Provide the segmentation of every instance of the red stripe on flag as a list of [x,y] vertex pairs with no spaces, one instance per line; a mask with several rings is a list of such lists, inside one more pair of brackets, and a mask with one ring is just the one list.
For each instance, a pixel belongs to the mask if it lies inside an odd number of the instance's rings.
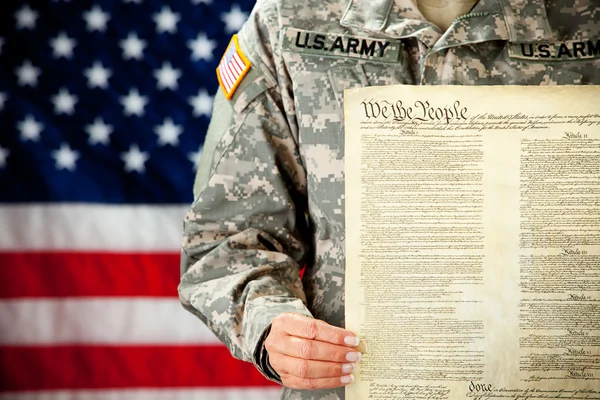
[[171,346],[167,347],[147,346],[126,347],[86,346],[65,346],[61,347],[0,347],[0,391],[50,390],[55,389],[83,389],[187,387],[254,387],[277,386],[273,383],[268,381],[250,364],[232,358],[227,349],[222,346]]
[[241,59],[238,53],[236,51],[236,53],[232,58],[232,63],[236,65],[238,70],[240,71],[240,75],[242,73],[245,68],[245,64],[244,63]]
[[235,74],[240,75],[242,74],[243,70],[243,69],[238,63],[239,55],[238,57],[237,53],[233,55],[233,56],[230,63],[229,64],[230,68],[234,71]]
[[0,252],[0,298],[91,296],[136,296],[173,297],[177,296],[177,286],[179,282],[179,254],[171,253],[136,253],[60,252]]
[[226,65],[225,65],[223,70],[230,84],[230,88],[234,88],[233,87],[235,84],[237,78],[232,74],[230,69],[229,68],[229,64],[228,64]]
[[230,74],[231,74],[234,76],[239,76],[241,73],[241,71],[238,71],[235,66],[232,60],[231,64],[230,62],[227,67]]
[[221,77],[225,84],[227,91],[231,90],[231,88],[233,85],[229,78],[227,74],[227,69],[225,64],[221,64],[220,68],[221,72]]

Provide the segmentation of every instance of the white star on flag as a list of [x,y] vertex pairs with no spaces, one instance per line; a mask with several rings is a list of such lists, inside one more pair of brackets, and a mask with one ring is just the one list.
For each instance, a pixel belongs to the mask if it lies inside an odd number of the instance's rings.
[[178,87],[177,81],[181,76],[181,71],[173,68],[169,62],[164,62],[160,70],[155,70],[154,75],[158,82],[156,87],[160,90],[167,88],[175,91]]
[[192,152],[188,153],[188,159],[193,163],[194,169],[195,170],[197,170],[199,166],[200,160],[200,158],[202,154],[203,147],[201,144],[197,152]]
[[0,93],[0,111],[2,111],[4,109],[5,103],[8,97],[5,93],[1,92]]
[[96,118],[92,125],[87,125],[85,129],[89,136],[89,144],[94,145],[99,143],[107,146],[109,143],[109,137],[113,130],[112,126],[108,125],[104,122],[102,118]]
[[148,101],[147,97],[141,96],[137,89],[131,89],[128,95],[121,98],[121,102],[124,107],[124,114],[127,116],[135,115],[138,116],[144,116],[144,107],[147,105]]
[[55,163],[56,168],[60,170],[65,169],[73,172],[76,168],[76,162],[79,157],[79,152],[72,150],[68,145],[63,143],[59,149],[52,152],[52,156],[55,160],[56,164]]
[[54,105],[56,114],[60,114],[63,113],[68,115],[72,115],[74,113],[75,105],[78,101],[77,96],[69,94],[69,91],[62,87],[57,95],[53,96],[52,101]]
[[206,90],[203,89],[199,91],[197,96],[189,98],[189,103],[193,108],[193,114],[196,118],[202,115],[210,116],[212,112],[213,102],[213,97],[209,95]]
[[105,32],[107,24],[110,18],[110,14],[106,13],[96,4],[91,10],[84,13],[83,17],[86,22],[88,31],[96,31]]
[[39,16],[37,12],[30,8],[29,5],[25,5],[15,13],[15,17],[17,21],[17,29],[34,29],[36,25],[36,21]]
[[32,87],[36,87],[38,83],[38,79],[41,73],[40,69],[32,65],[30,61],[28,60],[23,63],[24,64],[15,71],[18,77],[18,83],[20,86],[24,86],[28,85]]
[[174,13],[168,6],[164,6],[159,13],[154,14],[153,19],[156,24],[156,29],[158,33],[168,32],[169,33],[175,33],[177,30],[176,25],[180,20],[180,16],[178,13]]
[[17,128],[21,134],[21,140],[25,141],[29,140],[37,142],[40,138],[40,134],[43,129],[43,125],[35,120],[31,115],[27,115],[26,119],[18,123]]
[[234,33],[239,31],[248,17],[248,14],[242,11],[238,4],[234,4],[228,13],[222,13],[221,19],[225,24],[225,32],[230,33]]
[[112,75],[111,70],[103,67],[99,61],[95,61],[92,67],[86,70],[85,74],[88,80],[88,87],[93,88],[98,87],[104,89],[108,88],[108,80]]
[[139,173],[145,172],[145,163],[149,158],[147,152],[142,152],[137,145],[132,145],[128,151],[121,154],[121,158],[125,164],[124,168],[126,172],[130,172],[135,171]]
[[68,59],[72,58],[73,54],[74,47],[76,46],[76,41],[70,38],[62,31],[58,36],[50,41],[50,44],[53,50],[53,54],[55,58],[64,57]]
[[7,163],[7,159],[10,154],[9,150],[4,148],[0,146],[0,168],[1,168],[5,167]]
[[155,131],[159,137],[158,142],[160,146],[165,146],[163,145],[169,144],[173,146],[177,146],[179,142],[178,138],[182,131],[181,126],[175,125],[172,120],[172,119],[168,118],[164,120],[162,125],[155,127]]
[[134,59],[139,60],[143,58],[143,49],[147,46],[146,41],[140,39],[134,32],[129,33],[128,37],[120,42],[120,45],[123,50],[123,59]]
[[213,59],[213,52],[217,45],[216,41],[208,39],[207,34],[199,34],[195,40],[188,41],[188,46],[192,51],[192,58],[194,61],[203,60],[209,61]]

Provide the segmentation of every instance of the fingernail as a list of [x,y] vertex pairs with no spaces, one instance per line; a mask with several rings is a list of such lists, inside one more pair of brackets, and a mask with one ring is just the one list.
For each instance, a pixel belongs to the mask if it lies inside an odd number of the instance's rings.
[[348,352],[346,356],[346,360],[352,362],[357,362],[361,360],[361,353],[357,352]]
[[350,363],[352,364],[343,364],[342,367],[342,372],[346,374],[348,374],[354,372],[355,368],[356,367],[354,363]]
[[345,385],[348,384],[352,383],[354,380],[354,375],[345,375],[347,376],[342,376],[340,379],[341,383]]
[[348,336],[344,338],[344,342],[346,345],[353,346],[358,346],[360,340],[358,337],[352,336]]

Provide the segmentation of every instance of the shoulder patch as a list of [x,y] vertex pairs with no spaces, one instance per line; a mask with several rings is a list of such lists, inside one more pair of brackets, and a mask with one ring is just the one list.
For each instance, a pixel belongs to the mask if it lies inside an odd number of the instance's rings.
[[251,68],[251,63],[243,53],[239,45],[237,35],[234,35],[231,40],[216,70],[217,76],[220,86],[224,92],[226,99],[230,100],[243,79]]

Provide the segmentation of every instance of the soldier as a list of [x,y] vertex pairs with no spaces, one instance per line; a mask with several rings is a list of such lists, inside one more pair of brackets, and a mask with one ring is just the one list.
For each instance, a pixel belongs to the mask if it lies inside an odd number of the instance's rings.
[[354,87],[397,84],[514,85],[600,84],[600,0],[508,0],[418,1],[418,7],[410,0],[260,0],[246,24],[230,44],[217,71],[222,90],[218,94],[195,187],[195,200],[185,219],[180,296],[183,306],[204,321],[238,358],[252,362],[268,378],[284,384],[282,399],[344,399],[343,386],[351,382],[355,363],[359,361],[358,339],[344,328],[344,185],[343,90]]

